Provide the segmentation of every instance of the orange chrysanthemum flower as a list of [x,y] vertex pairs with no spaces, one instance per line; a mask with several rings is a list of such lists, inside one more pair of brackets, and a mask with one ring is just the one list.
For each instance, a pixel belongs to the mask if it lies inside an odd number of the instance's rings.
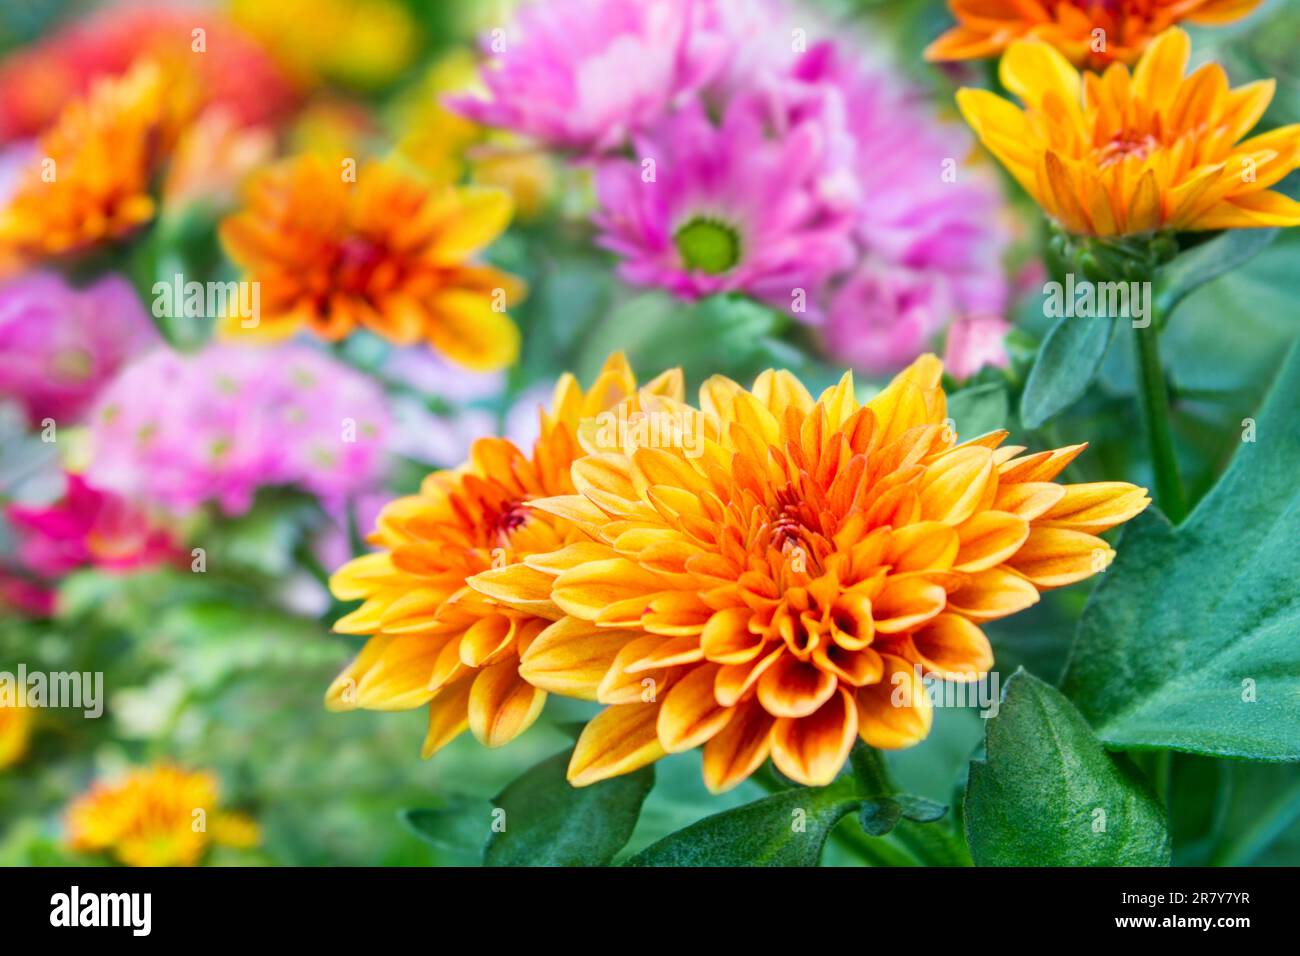
[[[332,576],[331,589],[340,600],[365,600],[361,607],[335,624],[336,632],[374,635],[326,693],[327,708],[395,710],[429,705],[429,727],[422,751],[427,758],[467,728],[490,748],[509,742],[533,724],[547,695],[518,676],[519,656],[560,611],[549,599],[550,568],[533,566],[538,555],[555,552],[586,537],[564,518],[528,507],[528,500],[575,493],[569,470],[579,451],[576,434],[579,423],[626,401],[634,408],[638,402],[636,380],[622,355],[615,355],[585,393],[568,374],[557,384],[552,409],[542,413],[542,430],[530,458],[505,438],[484,438],[475,443],[466,466],[429,475],[419,494],[394,501],[383,510],[370,541],[383,549],[351,561]],[[513,568],[515,582],[532,587],[527,596],[517,594],[512,608],[501,607],[465,585],[468,578],[493,568]],[[643,393],[681,397],[681,375],[668,374],[645,386]]]
[[1078,73],[1052,46],[1031,40],[1013,43],[1000,63],[1001,82],[1027,105],[1024,111],[987,90],[963,89],[956,94],[960,109],[983,143],[1051,217],[1067,230],[1080,235],[1123,236],[1162,230],[1205,230],[1300,225],[1300,204],[1269,188],[1300,165],[1300,125],[1290,125],[1240,141],[1262,116],[1274,93],[1274,80],[1254,82],[1230,91],[1223,67],[1210,62],[1184,78],[1191,44],[1184,30],[1171,29],[1156,39],[1131,75],[1125,66],[1114,64],[1102,75]]
[[939,360],[924,355],[863,407],[857,403],[849,374],[815,401],[789,372],[764,372],[749,392],[726,378],[713,378],[701,388],[701,413],[665,397],[642,398],[646,415],[691,423],[668,434],[697,434],[696,442],[620,440],[613,449],[588,427],[579,434],[591,453],[572,467],[577,494],[532,501],[533,509],[566,518],[591,539],[470,580],[471,586],[503,604],[524,607],[542,593],[537,572],[551,576],[550,599],[567,615],[541,632],[523,653],[520,673],[534,686],[611,705],[586,726],[572,757],[568,778],[577,787],[632,770],[665,755],[703,745],[705,783],[715,792],[735,786],[771,756],[780,772],[806,785],[825,785],[839,772],[856,738],[881,749],[912,746],[928,735],[933,714],[922,676],[974,681],[992,666],[992,651],[979,625],[1034,605],[1041,590],[1072,584],[1106,568],[1114,552],[1097,534],[1138,514],[1149,502],[1144,489],[1123,483],[1060,485],[1052,481],[1085,446],[1023,455],[1000,431],[958,445],[946,422]]
[[251,847],[261,839],[257,825],[245,815],[219,811],[219,785],[212,773],[190,772],[167,765],[134,770],[120,781],[97,784],[70,805],[67,815],[70,846],[76,850],[108,853],[129,866],[190,866],[198,864],[212,846]]
[[[224,220],[219,233],[229,254],[260,287],[260,322],[252,334],[281,339],[306,327],[327,340],[339,340],[361,325],[399,345],[424,341],[468,368],[486,370],[507,366],[518,354],[519,334],[503,307],[523,295],[520,280],[471,259],[501,233],[512,215],[509,195],[500,190],[432,185],[387,163],[373,163],[360,170],[355,183],[344,177],[344,168],[307,154],[272,167],[251,182],[245,210]],[[231,335],[241,332],[239,318],[231,316],[225,328]]]
[[186,122],[193,116],[199,101],[192,79],[185,71],[164,70],[157,62],[143,61],[122,76],[97,81],[86,96],[69,103],[51,129],[40,140],[36,154],[7,207],[0,211],[0,253],[16,261],[76,252],[100,242],[123,237],[153,218],[157,207],[152,192],[154,180]]
[[965,60],[998,56],[1016,39],[1038,39],[1053,45],[1076,65],[1100,68],[1114,62],[1131,63],[1142,53],[1154,36],[1182,21],[1208,26],[1228,23],[1246,16],[1259,5],[1260,0],[949,0],[949,6],[958,24],[934,42],[924,51],[927,61]]

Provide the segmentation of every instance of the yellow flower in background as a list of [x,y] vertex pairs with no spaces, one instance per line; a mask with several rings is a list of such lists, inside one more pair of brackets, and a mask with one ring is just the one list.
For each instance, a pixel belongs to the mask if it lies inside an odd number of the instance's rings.
[[369,163],[351,175],[348,161],[334,164],[315,156],[300,156],[264,170],[248,184],[246,208],[222,221],[219,235],[230,257],[260,289],[260,320],[256,328],[244,329],[236,316],[226,318],[224,333],[276,339],[307,329],[328,340],[339,340],[362,326],[400,346],[423,341],[468,369],[489,370],[507,366],[518,356],[519,334],[504,307],[523,295],[522,282],[473,258],[505,229],[511,216],[510,196],[498,190],[432,184],[389,163]]
[[[586,537],[563,517],[529,508],[528,499],[574,493],[569,467],[580,452],[577,442],[578,425],[623,402],[639,402],[635,377],[621,354],[608,361],[592,386],[584,392],[569,374],[558,382],[550,410],[542,412],[542,430],[530,457],[504,438],[483,438],[474,444],[468,464],[429,475],[418,494],[395,500],[383,510],[370,541],[381,549],[349,562],[331,578],[331,591],[341,600],[364,600],[360,608],[335,623],[336,632],[372,635],[356,659],[338,676],[325,697],[329,710],[400,710],[429,705],[429,729],[421,752],[428,757],[468,727],[482,744],[493,747],[507,743],[530,726],[539,714],[547,694],[523,680],[518,673],[519,656],[560,611],[548,597],[551,566],[533,566],[537,554],[581,555]],[[495,569],[512,569],[512,579],[532,591],[505,609],[465,585],[468,577]],[[666,375],[647,385],[643,393],[679,396],[683,385],[679,375]]]
[[261,840],[258,826],[245,815],[219,810],[219,788],[215,776],[206,772],[189,772],[166,764],[133,770],[120,780],[98,783],[72,803],[66,813],[70,845],[74,850],[106,853],[129,866],[191,866],[199,864],[208,850],[217,845],[244,848],[254,846]]
[[156,215],[156,202],[152,194],[153,180],[200,101],[190,71],[166,69],[157,62],[143,60],[122,76],[98,80],[85,97],[74,101],[63,110],[53,127],[40,138],[36,154],[8,205],[0,213],[0,252],[18,260],[66,254],[129,234]]
[[532,510],[565,517],[591,540],[471,578],[471,586],[505,605],[523,608],[546,598],[565,613],[525,649],[519,673],[538,688],[608,704],[581,734],[569,767],[569,780],[578,787],[633,770],[666,754],[703,746],[705,784],[715,792],[735,786],[771,756],[780,772],[807,786],[827,785],[840,770],[856,738],[878,748],[907,748],[928,736],[933,712],[921,676],[971,682],[994,663],[981,625],[1036,604],[1040,592],[1083,580],[1108,566],[1114,552],[1097,534],[1140,513],[1150,503],[1144,489],[1120,482],[1064,485],[1053,481],[1085,445],[1025,455],[1023,447],[1000,447],[1004,430],[959,444],[947,424],[939,360],[924,355],[865,405],[858,404],[849,374],[815,401],[794,376],[781,370],[762,373],[751,390],[717,376],[700,389],[701,413],[680,405],[673,396],[641,397],[642,411],[652,421],[691,421],[693,427],[659,433],[693,436],[692,440],[647,442],[635,428],[611,437],[589,423],[578,432],[588,454],[571,469],[576,493],[531,501]]
[[272,4],[262,0],[231,0],[229,7],[233,21],[269,48],[304,84],[328,80],[366,89],[381,87],[398,78],[414,60],[419,48],[418,28],[406,6],[394,0],[278,0]]
[[1300,225],[1300,204],[1269,188],[1300,165],[1300,125],[1286,126],[1243,140],[1263,114],[1275,91],[1274,80],[1257,81],[1231,90],[1222,66],[1209,62],[1185,77],[1191,44],[1185,31],[1171,28],[1154,41],[1132,72],[1117,63],[1101,74],[1079,74],[1060,53],[1045,43],[1024,40],[1012,44],[1000,64],[1001,83],[1025,103],[1024,110],[988,91],[964,88],[956,94],[961,111],[980,139],[1051,218],[1073,234],[1121,237],[1159,230],[1207,230]]
[[999,56],[1015,39],[1037,39],[1051,44],[1078,66],[1103,67],[1112,62],[1133,63],[1155,36],[1182,21],[1205,26],[1225,24],[1249,15],[1261,0],[1053,0],[949,0],[949,7],[958,24],[931,44],[925,51],[925,59],[935,61],[964,60]]
[[555,189],[555,172],[545,152],[524,144],[519,138],[500,131],[489,130],[449,109],[442,103],[446,95],[468,91],[478,83],[478,60],[469,50],[454,50],[436,62],[423,80],[400,97],[393,114],[399,134],[396,151],[439,181],[454,182],[466,177],[478,185],[499,187],[511,194],[518,217],[530,220],[542,211]]
[[32,710],[20,702],[12,704],[0,703],[0,769],[14,765],[26,755],[32,734],[33,718]]

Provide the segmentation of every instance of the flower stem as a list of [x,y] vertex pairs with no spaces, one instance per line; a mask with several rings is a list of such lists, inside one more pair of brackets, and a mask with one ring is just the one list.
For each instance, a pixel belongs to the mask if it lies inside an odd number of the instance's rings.
[[1157,503],[1166,516],[1176,525],[1186,517],[1186,503],[1177,464],[1170,424],[1169,394],[1159,354],[1159,321],[1152,320],[1145,328],[1136,329],[1138,360],[1140,378],[1139,403],[1147,435],[1155,479]]

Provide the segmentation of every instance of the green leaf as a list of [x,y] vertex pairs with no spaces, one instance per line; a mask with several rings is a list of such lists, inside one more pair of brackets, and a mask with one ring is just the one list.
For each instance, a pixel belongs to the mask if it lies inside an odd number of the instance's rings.
[[504,829],[492,832],[483,855],[485,866],[606,866],[631,838],[643,802],[655,783],[653,766],[577,789],[567,783],[566,772],[572,750],[568,750],[540,763],[512,782],[494,801],[494,807],[504,810]]
[[1247,262],[1276,239],[1280,230],[1273,228],[1261,229],[1232,229],[1179,255],[1161,268],[1156,274],[1156,312],[1162,321],[1166,320],[1177,305],[1188,295],[1199,287]]
[[664,838],[627,861],[632,866],[817,866],[824,846],[831,831],[842,818],[861,805],[851,778],[842,778],[827,787],[817,788],[798,787],[706,818]]
[[962,389],[948,396],[947,413],[955,422],[957,434],[964,440],[980,436],[1004,427],[1009,416],[1009,403],[1005,385],[998,382],[991,382]]
[[1037,428],[1082,397],[1100,369],[1116,329],[1117,321],[1114,317],[1068,317],[1061,317],[1048,333],[1040,349],[1037,360],[1029,373],[1021,399],[1021,419],[1026,428]]
[[1020,669],[1008,680],[999,714],[988,722],[986,759],[972,761],[964,808],[967,839],[976,864],[983,866],[1063,866],[1168,865],[1171,852],[1162,808],[1133,769],[1107,754],[1077,710],[1059,691]]
[[451,796],[444,801],[445,805],[440,807],[406,809],[399,813],[399,819],[418,837],[439,849],[460,853],[475,853],[482,846],[484,834],[490,830],[492,808],[485,799],[463,796]]
[[1292,350],[1255,425],[1254,441],[1243,441],[1224,475],[1183,524],[1176,529],[1152,511],[1131,522],[1120,541],[1117,558],[1090,599],[1083,616],[1062,687],[1110,748],[1170,748],[1194,753],[1268,760],[1300,760],[1300,593],[1295,586],[1300,577],[1300,415],[1300,349]]

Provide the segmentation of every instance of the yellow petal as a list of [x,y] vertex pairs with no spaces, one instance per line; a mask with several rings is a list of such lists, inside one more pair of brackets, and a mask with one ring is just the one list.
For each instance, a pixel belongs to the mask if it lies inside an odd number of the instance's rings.
[[657,720],[661,703],[635,703],[608,707],[587,724],[578,740],[568,768],[568,781],[575,787],[586,786],[604,779],[633,771],[666,755],[657,736]]
[[468,702],[468,721],[471,731],[480,742],[489,747],[498,747],[512,740],[533,724],[542,710],[546,697],[545,691],[531,685],[518,675],[518,662],[514,657],[479,671],[472,684]]

